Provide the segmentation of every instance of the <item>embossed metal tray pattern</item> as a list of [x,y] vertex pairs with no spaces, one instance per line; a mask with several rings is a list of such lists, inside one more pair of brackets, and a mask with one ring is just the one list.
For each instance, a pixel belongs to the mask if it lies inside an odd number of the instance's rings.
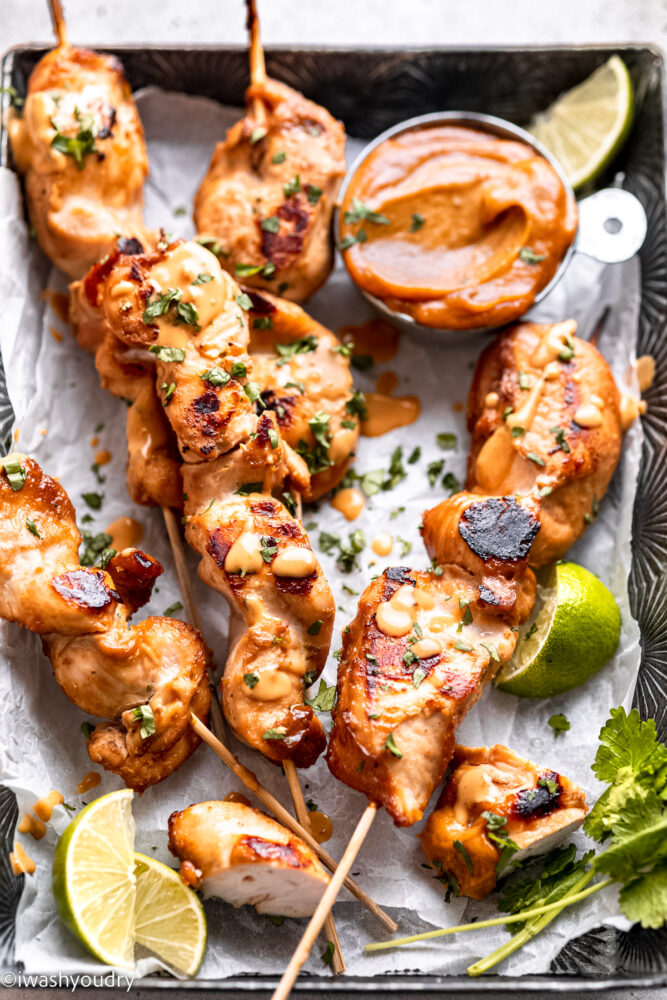
[[[638,108],[631,136],[612,169],[624,173],[623,185],[640,199],[648,215],[648,237],[641,251],[642,297],[636,354],[652,353],[656,361],[656,379],[646,395],[648,411],[644,421],[645,438],[633,519],[632,565],[629,583],[631,607],[641,629],[642,660],[634,700],[643,717],[655,717],[661,739],[667,741],[667,476],[667,229],[665,188],[664,109],[664,66],[661,52],[645,46],[586,46],[582,47],[495,49],[268,49],[267,72],[297,88],[342,119],[350,136],[369,139],[407,117],[450,109],[486,112],[521,124],[617,52],[631,71]],[[566,991],[667,985],[667,929],[651,931],[636,927],[626,933],[605,927],[568,942],[552,964],[548,975],[523,977],[488,976],[478,980],[422,974],[414,966],[399,974],[367,977],[302,976],[294,991],[303,996],[350,996],[381,991],[392,994],[547,990]],[[133,90],[152,85],[241,106],[248,81],[247,51],[237,47],[134,47],[111,49],[99,47],[120,57]],[[0,787],[0,965],[12,965],[15,915],[25,876],[13,877],[8,858],[18,814],[14,794]],[[140,985],[175,989],[216,989],[228,996],[269,992],[278,982],[271,977],[250,975],[242,978],[183,982],[151,975]],[[9,51],[2,63],[2,86],[13,85],[23,95],[30,72],[45,49],[28,47]],[[5,442],[12,419],[11,407],[0,370],[0,441]],[[6,129],[0,125],[0,164],[11,165]],[[3,111],[9,105],[8,95],[2,94]]]

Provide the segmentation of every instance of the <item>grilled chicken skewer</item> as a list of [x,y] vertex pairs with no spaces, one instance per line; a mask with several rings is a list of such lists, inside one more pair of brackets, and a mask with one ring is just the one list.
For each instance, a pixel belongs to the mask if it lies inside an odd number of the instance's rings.
[[[469,424],[473,432],[467,492],[456,494],[423,515],[423,537],[439,578],[402,569],[387,571],[362,594],[359,612],[344,638],[339,671],[339,690],[327,760],[335,775],[385,806],[400,826],[419,820],[454,751],[454,729],[501,664],[513,654],[518,625],[531,615],[535,598],[535,579],[527,566],[539,566],[563,554],[582,532],[608,484],[620,454],[621,432],[619,394],[608,366],[595,347],[575,337],[575,324],[567,322],[548,326],[523,323],[501,334],[480,357],[469,399]],[[417,776],[412,775],[412,758],[420,760]]]
[[587,811],[585,796],[581,788],[564,776],[550,769],[534,765],[502,745],[473,748],[457,746],[453,761],[454,769],[436,806],[419,837],[428,860],[448,883],[453,876],[456,892],[477,900],[483,898],[495,888],[502,851],[515,862],[539,853],[545,853],[582,824]]
[[254,905],[258,913],[298,918],[311,915],[330,880],[316,855],[306,843],[260,811],[238,802],[209,801],[194,805],[169,817],[169,849],[181,862],[181,877],[184,882],[202,891],[205,898],[213,896],[221,898],[235,906]]
[[[326,759],[336,777],[369,795],[369,804],[358,827],[357,851],[380,803],[400,826],[420,819],[453,754],[457,725],[501,664],[513,655],[519,624],[531,615],[537,586],[529,564],[539,565],[561,553],[582,533],[591,513],[588,503],[600,500],[620,454],[621,424],[619,394],[607,365],[594,347],[574,339],[575,326],[567,323],[544,327],[524,323],[501,335],[479,360],[469,404],[470,421],[474,425],[469,492],[456,495],[424,515],[423,537],[434,562],[433,576],[401,568],[387,571],[362,594],[356,619],[344,634],[333,728]],[[285,1000],[337,890],[333,880],[323,899],[272,1000]],[[483,391],[484,406],[493,412],[486,424],[478,402]],[[528,442],[517,457],[514,441],[525,436]],[[573,460],[553,459],[559,449]],[[542,523],[543,502],[553,495]],[[531,469],[532,465],[545,470],[544,480]],[[544,446],[547,432],[553,445]]]
[[44,253],[71,278],[79,278],[112,247],[118,235],[141,236],[145,233],[142,217],[144,181],[149,171],[142,126],[120,63],[115,58],[71,47],[63,37],[60,45],[42,58],[31,73],[23,114],[10,119],[9,130],[12,152],[19,173],[23,175],[30,218]]
[[296,303],[305,300],[324,284],[333,266],[331,223],[336,196],[346,169],[344,127],[323,108],[284,84],[266,77],[254,0],[249,6],[251,84],[246,95],[248,110],[245,117],[229,130],[224,141],[217,146],[195,200],[194,219],[198,232],[215,237],[225,254],[223,266],[252,286],[275,291]]
[[154,580],[163,570],[157,562],[138,549],[127,549],[111,558],[106,570],[81,567],[77,553],[82,539],[76,526],[74,509],[64,490],[31,459],[16,452],[4,459],[0,480],[0,618],[19,623],[42,636],[44,648],[52,663],[55,678],[69,699],[88,714],[111,721],[95,726],[87,741],[90,759],[122,777],[127,786],[141,791],[166,777],[190,756],[201,741],[190,726],[191,712],[206,721],[209,708],[206,648],[197,631],[184,623],[170,618],[152,617],[130,628],[126,619],[149,599]]
[[[574,320],[551,325],[520,323],[498,336],[480,356],[468,400],[468,426],[472,436],[466,487],[473,494],[504,496],[516,493],[532,499],[542,525],[531,550],[530,565],[541,566],[561,558],[592,521],[619,459],[623,428],[621,399],[609,366],[595,346],[577,337]],[[424,515],[424,541],[431,557],[440,562],[441,540],[449,528],[439,522],[448,509],[447,501]]]
[[[144,255],[115,254],[73,289],[73,316],[85,315],[86,343],[97,343],[96,362],[104,385],[116,394],[138,398],[148,384],[155,384],[181,454],[187,537],[202,557],[200,574],[229,598],[243,622],[223,683],[224,706],[237,735],[275,761],[293,758],[299,766],[309,766],[325,746],[321,724],[303,701],[303,687],[317,678],[326,657],[334,612],[333,600],[301,526],[283,503],[290,505],[289,480],[302,493],[313,496],[343,474],[358,435],[358,421],[345,408],[352,397],[347,358],[333,352],[336,340],[294,306],[258,296],[254,303],[220,267],[215,256],[198,243],[177,242]],[[271,318],[281,379],[295,384],[262,392],[252,378],[248,324],[249,308],[253,310],[253,330],[268,338],[269,330],[256,320]],[[321,353],[330,358],[329,369],[340,372],[334,379],[319,371],[323,409],[307,420],[308,386],[315,385],[315,369],[323,369]],[[278,423],[299,438],[300,456],[283,440]],[[248,681],[251,659],[261,651],[261,669]],[[299,333],[310,330],[306,337],[288,340],[290,325]],[[266,399],[276,410],[254,411]],[[99,311],[97,327],[90,318],[91,310]],[[329,477],[312,485],[320,470]],[[259,712],[258,697],[266,699],[265,711]],[[301,701],[297,719],[289,709]],[[163,450],[160,467],[165,470],[168,456]],[[300,436],[307,425],[312,440]],[[264,359],[265,379],[272,365]],[[138,442],[145,460],[146,441]]]
[[[454,543],[436,572],[421,572],[402,567],[389,569],[367,587],[360,599],[357,616],[344,633],[333,728],[327,753],[327,764],[335,776],[385,808],[398,825],[410,825],[420,820],[435,788],[442,780],[455,747],[455,730],[499,668],[514,652],[518,626],[529,616],[535,600],[536,580],[526,563],[539,523],[532,511],[515,498],[477,500],[461,511],[452,497],[449,537]],[[474,550],[485,544],[487,557],[482,560]]]
[[[242,293],[207,250],[195,243],[176,245],[146,259],[105,263],[102,290],[100,270],[77,289],[76,302],[84,291],[89,302],[78,311],[87,316],[91,300],[104,305],[103,335],[97,338],[97,363],[106,385],[127,395],[140,350],[152,349],[157,359],[157,384],[182,454],[188,540],[203,556],[199,575],[224,595],[234,610],[230,649],[222,685],[224,712],[235,733],[270,759],[283,762],[299,817],[307,817],[294,766],[310,766],[325,747],[324,731],[312,709],[304,704],[303,691],[324,669],[335,608],[306,536],[283,502],[270,496],[289,476],[300,494],[310,499],[332,487],[343,476],[360,431],[352,411],[352,382],[346,360],[336,351],[337,339],[295,306],[266,294]],[[247,347],[256,349],[261,368],[260,384],[245,382],[252,367]],[[334,970],[345,969],[331,916],[326,929],[335,946]],[[168,335],[160,328],[176,294],[176,323],[168,323]],[[184,337],[178,326],[205,328],[195,339]],[[133,365],[118,364],[121,344],[133,357]],[[254,343],[250,345],[243,312],[250,312]],[[266,409],[258,419],[251,404],[255,398]],[[169,458],[163,451],[155,469],[164,469]],[[139,469],[145,466],[145,441],[141,441]],[[145,324],[152,310],[158,329]],[[171,290],[149,303],[153,291]],[[136,290],[128,279],[146,283]],[[305,462],[285,441],[295,444]]]

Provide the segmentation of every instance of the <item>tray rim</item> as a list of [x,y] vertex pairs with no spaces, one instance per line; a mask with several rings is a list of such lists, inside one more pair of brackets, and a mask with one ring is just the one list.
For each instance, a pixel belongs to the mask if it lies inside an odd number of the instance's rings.
[[[626,975],[615,973],[585,975],[581,974],[547,973],[539,975],[513,976],[492,975],[473,979],[465,975],[417,974],[396,973],[371,976],[347,976],[338,978],[328,975],[304,974],[295,982],[292,992],[306,997],[332,994],[343,997],[385,991],[391,994],[425,992],[430,994],[457,993],[525,993],[538,990],[550,993],[570,992],[577,989],[587,992],[606,992],[613,989],[652,988],[667,986],[667,970]],[[667,122],[667,50],[653,42],[620,42],[525,45],[401,45],[369,44],[365,45],[285,44],[267,45],[264,50],[268,56],[301,53],[333,55],[363,55],[412,56],[442,54],[563,54],[576,52],[623,53],[648,53],[657,61],[663,118],[663,123]],[[213,991],[219,994],[258,994],[272,992],[279,983],[279,977],[251,973],[224,979],[179,980],[168,976],[151,975],[136,979],[129,989]],[[198,52],[228,54],[245,53],[248,47],[242,43],[112,44],[88,42],[83,47],[113,53],[161,52],[166,53]],[[4,50],[0,56],[0,86],[12,75],[15,57],[30,52],[47,52],[52,46],[46,43],[19,43]],[[7,153],[8,133],[3,114],[0,118],[0,165],[9,169]],[[664,130],[662,158],[663,174],[667,165],[667,130]],[[4,111],[9,102],[8,94],[0,92],[0,110]],[[0,966],[0,973],[17,971],[15,966]],[[29,984],[19,984],[21,990]],[[29,974],[38,979],[40,974]]]

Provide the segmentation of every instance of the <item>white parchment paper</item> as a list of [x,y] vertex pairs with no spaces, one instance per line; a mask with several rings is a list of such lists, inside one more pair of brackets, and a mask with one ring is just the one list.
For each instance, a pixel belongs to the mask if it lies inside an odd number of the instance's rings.
[[[134,506],[125,492],[125,405],[102,390],[91,358],[77,347],[68,328],[57,317],[41,289],[66,290],[64,278],[48,269],[26,234],[17,178],[5,169],[0,174],[0,300],[3,304],[0,345],[16,420],[17,448],[33,456],[48,473],[59,477],[81,516],[93,514],[90,530],[102,531],[119,515],[133,515],[144,527],[143,547],[163,563],[165,571],[144,614],[159,614],[180,598],[160,511]],[[463,480],[468,443],[463,410],[475,362],[485,341],[476,337],[454,349],[435,334],[427,338],[403,335],[396,359],[356,378],[359,388],[369,390],[378,374],[389,367],[399,375],[397,394],[413,393],[421,397],[422,415],[415,425],[360,443],[356,467],[360,473],[388,466],[393,449],[402,444],[405,458],[420,444],[422,456],[395,489],[372,497],[360,518],[350,525],[326,501],[304,514],[316,551],[319,529],[344,536],[359,527],[369,541],[385,529],[413,548],[404,555],[398,539],[390,557],[377,558],[368,546],[360,557],[360,570],[342,576],[331,556],[319,554],[339,607],[333,649],[339,645],[340,630],[355,614],[356,597],[342,587],[360,592],[373,574],[394,563],[426,568],[428,561],[417,530],[423,510],[443,498],[442,488],[428,486],[426,464],[444,457],[446,470]],[[470,744],[506,743],[519,753],[556,768],[583,785],[591,802],[600,790],[590,770],[599,731],[612,705],[630,704],[639,662],[638,629],[629,612],[626,583],[630,565],[631,516],[641,443],[639,424],[628,431],[620,465],[595,523],[570,556],[596,572],[613,591],[624,619],[621,642],[614,660],[583,688],[549,701],[521,701],[490,688],[462,726],[460,740]],[[77,796],[76,785],[91,767],[80,728],[84,715],[60,692],[36,636],[0,622],[0,727],[4,736],[0,756],[0,781],[16,790],[21,815],[52,788],[59,788],[73,809],[121,785],[120,778],[105,772],[95,792]],[[146,194],[148,223],[184,237],[193,233],[189,209],[215,142],[239,114],[207,100],[149,90],[138,96],[139,109],[146,129],[151,168]],[[463,899],[444,904],[442,887],[421,864],[424,859],[413,828],[399,831],[381,812],[353,868],[361,885],[397,918],[401,934],[460,922],[466,905]],[[613,306],[599,344],[623,390],[629,390],[640,296],[638,262],[606,268],[578,255],[561,283],[534,315],[542,320],[578,319],[580,336],[589,337],[606,305]],[[29,972],[90,972],[100,968],[60,923],[49,884],[54,846],[72,814],[58,806],[43,841],[20,838],[38,866],[33,877],[26,877],[18,917],[16,955]],[[364,956],[363,944],[383,934],[381,928],[357,902],[344,894],[335,910],[349,975],[369,975],[404,969],[454,974],[507,939],[503,929],[457,936],[407,949]],[[247,907],[240,911],[216,900],[208,902],[209,943],[200,978],[281,972],[305,925],[299,920],[276,926]],[[166,846],[166,822],[171,811],[239,788],[237,781],[204,745],[178,772],[134,801],[138,848],[174,865]],[[503,974],[541,973],[568,940],[605,921],[622,926],[613,887],[567,913],[497,970]],[[335,781],[322,761],[301,776],[307,796],[334,818],[334,835],[327,847],[338,858],[366,803],[363,797]],[[361,324],[373,314],[339,265],[326,286],[311,302],[308,310],[334,331],[344,324]],[[224,663],[227,610],[223,599],[196,581],[205,634],[220,666]],[[286,783],[279,770],[229,737],[234,750],[289,808]],[[101,471],[107,480],[100,487],[91,468],[97,448],[109,449],[114,457]],[[546,721],[551,714],[563,711],[571,721],[571,731],[556,738]],[[105,494],[101,511],[88,511],[80,495],[95,489]],[[456,432],[457,449],[444,452],[437,447],[437,432]],[[467,913],[492,914],[493,903],[470,905]],[[331,656],[324,675],[329,684],[336,680],[336,662]],[[306,969],[323,971],[316,948]],[[348,154],[351,159],[363,144],[350,140]],[[138,972],[152,971],[157,963],[145,959]],[[189,552],[193,578],[197,560]]]

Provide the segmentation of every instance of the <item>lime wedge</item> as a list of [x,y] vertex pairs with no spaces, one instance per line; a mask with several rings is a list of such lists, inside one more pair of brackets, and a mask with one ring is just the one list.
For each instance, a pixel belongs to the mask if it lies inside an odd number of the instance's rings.
[[632,85],[627,68],[619,56],[613,56],[582,83],[563,94],[545,111],[535,116],[529,126],[529,131],[560,161],[574,190],[597,178],[610,163],[625,141],[632,125],[634,114],[634,103]]
[[550,567],[543,578],[534,615],[522,628],[514,655],[497,675],[496,684],[503,691],[525,697],[551,697],[581,685],[604,666],[614,654],[620,638],[621,616],[613,596],[595,575],[571,561]]
[[135,892],[134,825],[131,808],[133,792],[127,788],[103,796],[87,805],[69,825],[60,838],[55,851],[53,870],[53,890],[60,914],[64,922],[90,952],[102,961],[113,966],[134,967]]
[[166,865],[135,851],[136,898],[135,911],[136,926],[135,930],[136,942],[147,947],[178,972],[190,976],[195,975],[201,964],[206,946],[207,930],[205,914],[201,903],[194,891],[183,884],[177,872]]

